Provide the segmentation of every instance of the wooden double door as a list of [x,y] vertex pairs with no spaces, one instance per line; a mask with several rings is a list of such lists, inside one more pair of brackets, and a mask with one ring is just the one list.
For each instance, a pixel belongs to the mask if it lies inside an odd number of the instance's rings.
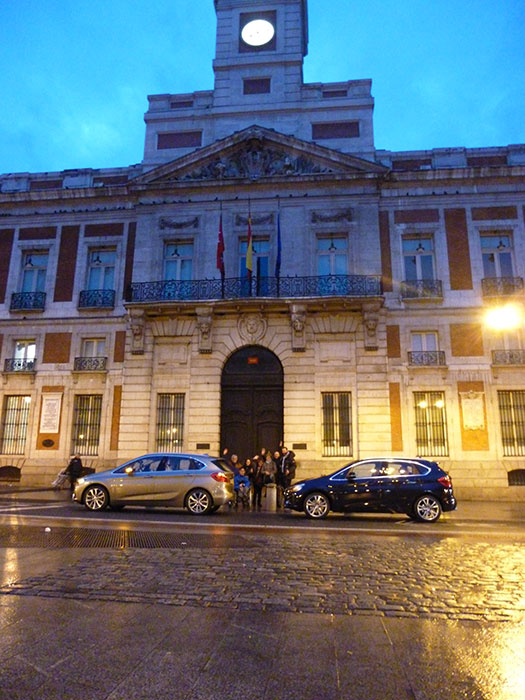
[[283,436],[283,371],[281,363],[275,354],[265,348],[258,346],[247,346],[234,353],[224,365],[221,383],[221,450],[227,446],[230,454],[235,453],[243,460],[256,454],[263,447],[273,450],[277,448]]

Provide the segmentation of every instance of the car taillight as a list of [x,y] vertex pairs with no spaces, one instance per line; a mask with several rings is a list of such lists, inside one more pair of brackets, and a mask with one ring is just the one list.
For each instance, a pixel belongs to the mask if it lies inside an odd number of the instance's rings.
[[439,479],[436,480],[446,488],[450,488],[452,487],[452,483],[450,477],[448,475],[437,478]]
[[215,481],[220,482],[226,483],[229,481],[229,477],[226,474],[218,472],[216,472],[211,474],[211,476]]

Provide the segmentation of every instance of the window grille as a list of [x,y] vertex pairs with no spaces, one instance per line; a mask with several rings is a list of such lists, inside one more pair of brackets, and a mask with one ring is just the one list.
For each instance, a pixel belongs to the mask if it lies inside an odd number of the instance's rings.
[[76,395],[74,399],[74,409],[71,453],[83,456],[96,456],[98,452],[100,437],[102,402],[102,395]]
[[323,417],[322,428],[323,456],[350,456],[352,452],[351,407],[351,394],[348,392],[327,392],[322,394],[322,407]]
[[498,391],[498,398],[500,417],[502,439],[504,456],[525,456],[525,391],[521,390],[514,391]]
[[414,392],[414,400],[417,456],[428,457],[448,456],[448,442],[444,396],[444,392]]
[[183,447],[184,415],[184,407],[185,395],[181,393],[174,394],[158,394],[157,411],[156,450],[166,452],[181,452]]
[[4,401],[2,422],[1,429],[1,446],[0,453],[9,455],[24,454],[27,434],[31,397],[29,396],[15,395],[17,396],[5,396]]

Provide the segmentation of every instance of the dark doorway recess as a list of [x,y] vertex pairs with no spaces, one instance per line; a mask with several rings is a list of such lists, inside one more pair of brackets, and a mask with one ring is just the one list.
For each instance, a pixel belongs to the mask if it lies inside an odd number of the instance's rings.
[[221,450],[226,446],[231,453],[236,453],[243,460],[256,454],[263,446],[273,450],[277,448],[283,436],[283,369],[280,361],[274,353],[260,346],[247,346],[237,351],[228,359],[223,368],[221,384]]

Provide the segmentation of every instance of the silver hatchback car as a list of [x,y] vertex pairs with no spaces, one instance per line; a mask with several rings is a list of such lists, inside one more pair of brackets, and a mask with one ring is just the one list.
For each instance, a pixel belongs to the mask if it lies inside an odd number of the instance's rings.
[[234,476],[224,460],[200,454],[157,453],[145,455],[130,461],[114,469],[88,475],[77,480],[72,499],[92,511],[98,511],[108,507],[117,510],[127,505],[151,507],[155,506],[185,508],[192,514],[205,514],[213,512],[234,498],[233,481]]

